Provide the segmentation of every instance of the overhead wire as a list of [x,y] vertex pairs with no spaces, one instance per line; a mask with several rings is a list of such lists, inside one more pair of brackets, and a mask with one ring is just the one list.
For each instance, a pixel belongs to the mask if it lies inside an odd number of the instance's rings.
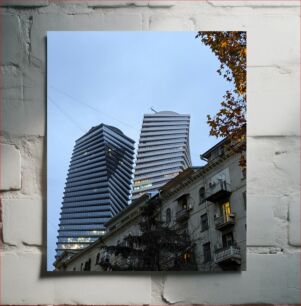
[[[119,123],[124,125],[140,133],[141,131],[140,129],[132,125],[113,116],[107,113],[102,111],[95,107],[85,102],[84,102],[68,93],[61,89],[56,87],[51,84],[48,84],[50,87],[59,93],[60,93],[79,104],[88,108],[103,115],[112,119]],[[199,152],[193,151],[191,149],[191,153],[196,156],[199,156]]]
[[79,129],[83,132],[85,133],[86,131],[81,127],[79,123],[61,108],[53,99],[48,96],[48,100],[65,116],[66,117]]
[[72,100],[96,112],[100,113],[105,116],[110,118],[128,127],[137,131],[141,131],[138,128],[131,125],[109,114],[104,112],[93,106],[89,104],[84,102],[77,98],[62,90],[58,88],[53,86],[54,85],[49,84],[49,86],[58,92],[66,96]]

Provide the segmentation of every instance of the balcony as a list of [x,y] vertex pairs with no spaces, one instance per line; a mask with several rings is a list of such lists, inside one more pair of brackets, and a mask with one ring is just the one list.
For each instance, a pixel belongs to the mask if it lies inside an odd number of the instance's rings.
[[98,260],[97,264],[105,268],[110,267],[111,265],[110,261],[110,257],[109,256],[105,256],[101,258],[99,259],[101,260]]
[[215,251],[215,263],[220,264],[231,264],[235,263],[236,264],[240,264],[241,262],[241,257],[240,248],[237,246],[231,245],[226,247]]
[[235,223],[235,216],[234,214],[230,214],[230,215],[223,216],[215,218],[215,228],[218,230],[222,230],[226,228],[234,225]]
[[189,217],[189,210],[186,209],[182,209],[176,212],[176,220],[177,222],[181,222],[186,221]]
[[217,202],[221,200],[228,199],[231,193],[231,188],[230,184],[225,181],[219,180],[218,182],[212,183],[209,186],[209,190],[206,192],[205,199],[206,200],[213,202]]

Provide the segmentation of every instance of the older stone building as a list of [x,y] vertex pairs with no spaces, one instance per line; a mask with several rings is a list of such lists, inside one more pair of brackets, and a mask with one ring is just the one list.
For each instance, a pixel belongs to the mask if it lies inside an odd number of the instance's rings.
[[195,245],[194,251],[198,269],[202,271],[237,270],[246,270],[246,178],[245,173],[239,165],[240,154],[234,154],[225,150],[226,141],[222,141],[201,156],[208,161],[207,165],[196,171],[192,169],[188,169],[162,188],[161,193],[162,204],[161,217],[171,227],[176,227],[188,232],[191,240]]
[[[143,208],[155,203],[158,208],[155,217],[158,222],[155,230],[149,228],[149,232],[156,232],[163,246],[159,252],[159,270],[194,270],[205,271],[246,270],[246,180],[245,173],[239,165],[240,154],[227,149],[227,141],[223,140],[200,156],[208,162],[205,166],[196,168],[188,168],[160,189],[160,193],[152,198],[144,195],[112,219],[106,224],[107,233],[93,244],[76,255],[64,254],[56,261],[55,265],[58,270],[76,271],[85,270],[101,271],[110,270],[140,270],[145,267],[145,259],[142,255],[146,245],[140,244],[131,243],[133,236],[138,237],[145,234],[142,224],[145,219]],[[164,235],[171,237],[169,244],[165,242]],[[130,252],[131,248],[135,248],[135,252]],[[168,262],[165,257],[169,256]],[[152,240],[154,236],[149,236]],[[164,250],[165,246],[169,247]]]

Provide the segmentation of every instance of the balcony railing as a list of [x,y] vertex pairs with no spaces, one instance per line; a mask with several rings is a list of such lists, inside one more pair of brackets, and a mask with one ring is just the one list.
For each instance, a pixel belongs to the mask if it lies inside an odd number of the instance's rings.
[[105,256],[101,258],[100,258],[97,263],[98,265],[105,266],[109,266],[110,264],[110,258],[109,256]]
[[240,248],[237,246],[232,245],[215,251],[215,263],[219,263],[219,264],[231,262],[235,262],[239,264],[240,264],[241,258]]
[[209,190],[206,192],[205,199],[209,201],[214,202],[224,199],[228,198],[230,196],[231,192],[231,188],[230,184],[225,181],[221,180],[218,181],[210,186],[209,185]]
[[189,210],[185,209],[182,209],[176,212],[176,220],[177,222],[181,222],[187,220],[189,217]]
[[216,229],[220,230],[225,228],[229,226],[231,226],[235,224],[235,216],[234,214],[230,214],[230,215],[223,216],[215,218],[215,225]]

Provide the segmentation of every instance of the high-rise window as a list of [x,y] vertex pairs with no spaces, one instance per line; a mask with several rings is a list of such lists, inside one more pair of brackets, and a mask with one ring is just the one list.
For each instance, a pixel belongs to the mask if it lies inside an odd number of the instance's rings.
[[190,115],[183,115],[170,111],[163,111],[152,114],[145,114],[144,116],[140,138],[137,158],[135,170],[135,175],[132,198],[135,200],[143,194],[156,192],[160,187],[164,185],[182,171],[191,166],[191,161],[189,147],[189,133]]
[[102,124],[92,128],[84,135],[77,140],[74,147],[68,172],[62,204],[57,246],[57,258],[65,251],[77,252],[97,240],[101,234],[105,232],[104,224],[128,205],[130,197],[132,173],[134,154],[134,141],[126,136],[119,129],[107,125]]

